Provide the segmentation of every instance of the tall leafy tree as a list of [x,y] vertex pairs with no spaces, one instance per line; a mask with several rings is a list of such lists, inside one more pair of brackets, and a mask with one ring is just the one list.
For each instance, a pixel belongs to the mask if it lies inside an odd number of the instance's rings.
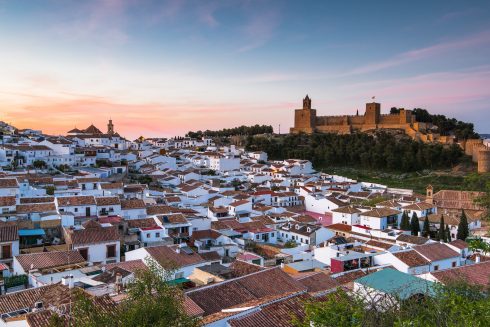
[[422,235],[425,237],[430,237],[430,226],[428,216],[426,216],[423,224],[423,228]]
[[[324,300],[317,300],[306,302],[303,316],[292,318],[294,327],[309,327],[313,326],[326,327],[394,327],[417,326],[437,327],[466,326],[487,326],[490,319],[490,302],[488,290],[462,282],[445,285],[434,285],[432,294],[422,300],[416,297],[402,300],[395,295],[386,294],[381,299],[379,293],[367,291],[361,296],[353,296],[341,289],[326,295]],[[404,290],[398,290],[394,292],[400,292]]]
[[457,239],[464,240],[469,236],[469,230],[468,223],[465,211],[463,210],[461,215],[460,220],[458,227],[457,235]]
[[446,242],[451,242],[452,238],[451,239],[451,234],[450,229],[448,224],[446,224],[445,232],[446,236]]
[[438,236],[438,240],[442,241],[447,242],[446,235],[445,225],[444,221],[444,217],[441,213],[441,216],[439,224]]
[[407,231],[410,230],[410,220],[407,212],[405,210],[402,215],[400,226],[400,229],[403,230]]
[[164,270],[155,262],[151,260],[147,261],[148,269],[140,270],[136,272],[135,277],[127,286],[126,292],[127,298],[116,307],[115,311],[108,313],[101,311],[99,307],[94,305],[87,301],[75,301],[72,320],[79,322],[76,326],[99,327],[148,327],[152,326],[162,327],[166,326],[195,327],[199,326],[198,320],[189,316],[186,312],[183,305],[184,299],[183,292],[176,286],[172,286],[168,282],[171,278],[173,270],[169,269]]
[[420,231],[420,226],[417,214],[414,212],[412,215],[410,223],[410,227],[411,233],[412,235],[417,236]]

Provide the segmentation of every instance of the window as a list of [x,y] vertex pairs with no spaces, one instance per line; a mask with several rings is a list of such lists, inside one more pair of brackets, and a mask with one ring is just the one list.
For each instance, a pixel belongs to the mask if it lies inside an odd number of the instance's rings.
[[74,212],[78,212],[78,208],[74,208]]
[[271,237],[274,237],[274,233],[271,233]]
[[434,271],[438,271],[439,270],[439,266],[437,265],[434,266]]
[[157,239],[158,238],[160,237],[160,233],[158,231],[156,234]]
[[453,268],[456,267],[456,262],[452,262],[452,266]]
[[152,237],[151,236],[151,233],[147,233],[146,236],[148,238]]
[[1,251],[2,249],[2,254],[1,258],[4,259],[8,259],[12,258],[12,256],[11,245],[9,244],[7,245],[2,245]]
[[116,256],[116,245],[112,244],[114,245],[107,245],[107,258],[112,258]]
[[309,240],[307,239],[305,239],[305,244],[309,244]]

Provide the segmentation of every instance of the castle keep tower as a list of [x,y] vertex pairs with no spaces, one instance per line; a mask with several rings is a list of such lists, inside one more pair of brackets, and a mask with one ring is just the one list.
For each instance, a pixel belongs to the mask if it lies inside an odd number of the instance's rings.
[[295,120],[294,127],[289,131],[292,133],[305,133],[310,134],[315,131],[316,123],[316,109],[311,109],[311,100],[307,94],[303,101],[303,109],[295,109]]
[[373,102],[371,103],[366,103],[365,122],[365,124],[370,125],[376,125],[380,123],[381,110],[381,106],[380,103]]

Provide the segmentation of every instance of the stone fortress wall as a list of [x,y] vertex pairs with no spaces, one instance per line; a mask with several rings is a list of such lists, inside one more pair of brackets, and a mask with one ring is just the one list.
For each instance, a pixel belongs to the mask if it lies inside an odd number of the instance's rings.
[[[381,104],[374,102],[366,104],[366,109],[364,114],[333,116],[317,116],[316,109],[311,109],[311,100],[308,95],[303,100],[303,108],[295,110],[295,121],[294,126],[289,131],[294,134],[301,133],[312,134],[310,133],[324,133],[349,134],[356,132],[368,132],[378,130],[400,130],[413,139],[427,143],[455,144],[456,140],[451,136],[441,136],[437,131],[437,127],[429,123],[417,122],[411,110],[400,109],[399,114],[381,114]],[[483,140],[469,140],[458,143],[465,151],[467,155],[472,156],[473,161],[478,163],[478,172],[490,172],[490,149],[483,144]]]

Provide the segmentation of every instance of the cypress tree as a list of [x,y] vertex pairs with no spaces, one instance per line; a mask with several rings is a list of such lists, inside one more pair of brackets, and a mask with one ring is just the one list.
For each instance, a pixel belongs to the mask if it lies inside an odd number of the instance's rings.
[[466,215],[463,209],[462,213],[458,227],[457,235],[457,239],[463,240],[467,240],[466,239],[469,235],[468,223]]
[[440,225],[439,223],[438,239],[443,241],[446,242],[447,242],[446,237],[446,233],[444,219],[444,217],[441,213]]
[[415,236],[418,236],[418,234],[420,231],[420,227],[418,217],[416,213],[414,212],[413,214],[410,222],[410,226],[411,234]]
[[446,223],[445,235],[446,233],[446,238],[445,242],[451,242],[451,235],[449,226]]
[[408,214],[406,211],[404,211],[402,217],[400,225],[400,229],[403,230],[407,231],[410,230],[410,222]]
[[423,231],[422,236],[426,237],[430,237],[430,226],[429,221],[427,216],[426,215],[423,225]]

